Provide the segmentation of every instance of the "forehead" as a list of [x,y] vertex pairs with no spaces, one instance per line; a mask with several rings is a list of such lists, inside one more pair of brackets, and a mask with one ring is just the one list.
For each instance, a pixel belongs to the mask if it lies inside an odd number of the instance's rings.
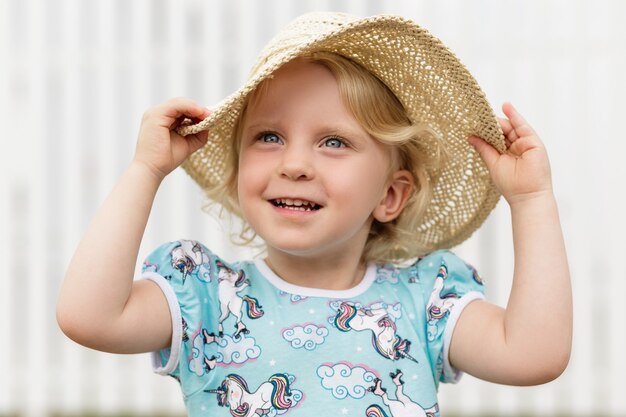
[[339,111],[342,116],[351,116],[343,104],[338,84],[333,74],[323,65],[303,60],[295,60],[285,65],[275,72],[272,76],[266,80],[251,94],[247,110],[248,116],[256,116],[260,117],[275,116],[279,114],[303,112],[328,113]]

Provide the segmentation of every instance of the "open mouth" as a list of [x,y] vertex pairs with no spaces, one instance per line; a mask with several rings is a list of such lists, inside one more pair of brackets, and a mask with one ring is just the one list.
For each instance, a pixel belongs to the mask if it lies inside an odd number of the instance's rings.
[[276,207],[279,207],[285,209],[297,211],[314,211],[318,210],[323,207],[311,201],[296,199],[278,198],[280,199],[274,199],[269,201]]

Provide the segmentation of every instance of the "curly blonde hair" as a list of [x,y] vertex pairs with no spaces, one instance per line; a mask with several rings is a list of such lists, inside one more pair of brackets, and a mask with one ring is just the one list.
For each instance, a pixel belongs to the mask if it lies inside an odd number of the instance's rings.
[[[433,188],[439,176],[440,169],[447,157],[443,142],[435,130],[425,124],[411,122],[402,104],[386,85],[361,65],[343,56],[328,52],[314,52],[297,59],[325,66],[336,78],[343,101],[350,112],[372,138],[392,147],[394,167],[390,167],[390,173],[395,169],[407,169],[413,176],[414,186],[410,197],[400,215],[394,220],[384,223],[374,220],[362,256],[362,261],[390,262],[407,260],[422,255],[426,252],[414,235],[431,199]],[[221,185],[205,191],[210,201],[206,208],[212,206],[213,202],[218,203],[225,209],[243,219],[237,197],[237,179],[241,132],[249,103],[262,97],[269,86],[265,80],[247,97],[233,131],[231,159],[226,165],[225,180]],[[236,244],[251,244],[256,235],[244,219]]]

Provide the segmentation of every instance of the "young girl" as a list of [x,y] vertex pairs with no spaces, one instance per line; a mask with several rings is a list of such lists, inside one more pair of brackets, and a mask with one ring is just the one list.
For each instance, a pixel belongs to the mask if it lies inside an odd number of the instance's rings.
[[[309,14],[295,21],[266,46],[246,85],[211,112],[187,99],[173,99],[147,111],[142,122],[135,157],[94,219],[69,266],[58,304],[58,324],[71,339],[91,348],[117,353],[153,352],[155,371],[178,378],[190,416],[273,416],[286,413],[304,416],[439,416],[436,390],[439,382],[457,381],[463,371],[492,382],[517,385],[544,384],[564,371],[570,354],[572,318],[569,273],[545,149],[535,132],[509,103],[502,106],[506,117],[497,121],[472,77],[458,60],[429,33],[402,18],[383,16],[361,19],[339,14]],[[264,259],[228,263],[197,241],[179,240],[161,245],[145,259],[141,280],[133,281],[133,270],[153,199],[163,178],[181,164],[214,200],[247,222],[242,237],[260,236],[267,246]],[[483,282],[474,268],[446,249],[464,240],[477,228],[497,201],[499,191],[511,207],[515,255],[513,286],[506,310],[483,301]]]

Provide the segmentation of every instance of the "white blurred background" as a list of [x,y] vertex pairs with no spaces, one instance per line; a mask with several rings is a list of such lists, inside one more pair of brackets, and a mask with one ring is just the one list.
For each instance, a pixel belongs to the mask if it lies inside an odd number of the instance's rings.
[[[81,348],[61,335],[55,320],[55,301],[65,269],[88,222],[132,157],[141,116],[145,109],[174,96],[188,96],[203,104],[214,104],[241,85],[259,49],[276,31],[294,17],[311,10],[335,10],[361,15],[392,12],[413,19],[448,44],[475,76],[499,115],[502,101],[511,100],[539,132],[548,149],[570,259],[575,301],[575,338],[570,366],[562,377],[547,385],[528,388],[502,387],[465,376],[458,385],[440,387],[442,415],[626,416],[626,275],[623,264],[626,256],[624,208],[626,92],[626,2],[618,0],[573,1],[559,0],[494,1],[480,0],[345,1],[265,0],[154,0],[0,0],[0,264],[4,268],[0,278],[0,415],[32,416],[128,413],[138,415],[184,415],[184,408],[176,381],[151,374],[148,355],[116,356]],[[140,259],[162,241],[184,238],[199,239],[229,260],[248,253],[231,245],[216,221],[200,211],[203,196],[185,173],[177,169],[161,186],[140,253]],[[508,207],[502,200],[480,231],[455,251],[475,265],[488,284],[488,299],[505,306],[512,272],[512,245]]]

